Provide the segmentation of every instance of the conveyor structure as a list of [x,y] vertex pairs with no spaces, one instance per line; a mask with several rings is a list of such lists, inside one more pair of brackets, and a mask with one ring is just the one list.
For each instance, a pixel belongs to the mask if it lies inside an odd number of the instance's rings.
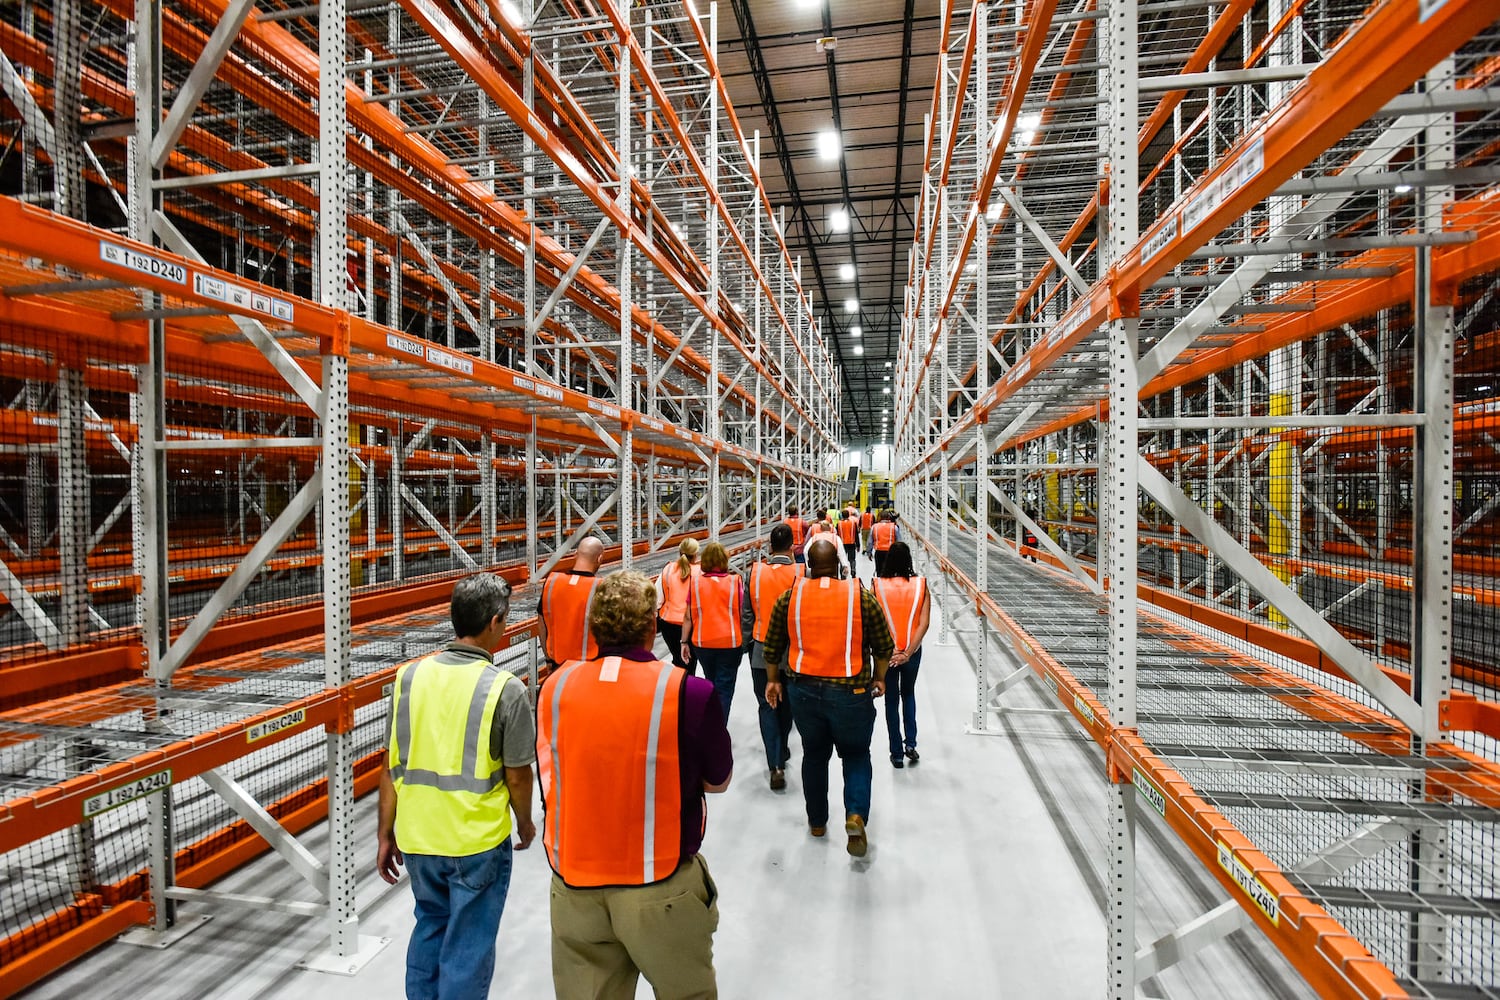
[[[1253,924],[1323,996],[1499,996],[1495,775],[1500,774],[1495,509],[1496,289],[1500,284],[1500,21],[1484,2],[1034,2],[947,4],[891,407],[899,508],[989,634],[1000,633],[1104,751],[1109,796],[1109,996],[1128,997],[1169,959]],[[1135,823],[1165,823],[1223,885],[1233,905],[1201,916],[1156,949],[1136,941]],[[974,726],[987,727],[1009,680],[981,668]]]
[[[683,536],[718,537],[743,551],[789,503],[810,508],[830,494],[840,446],[840,383],[759,176],[759,137],[742,133],[716,68],[717,12],[685,2],[626,3],[224,0],[31,0],[0,6],[0,675],[0,841],[6,904],[0,917],[0,994],[8,994],[130,927],[157,944],[190,929],[179,907],[258,906],[326,922],[329,968],[354,968],[370,953],[354,905],[351,801],[374,781],[383,685],[399,659],[438,640],[453,580],[485,567],[517,585],[512,640],[527,658],[536,585],[588,533],[605,539],[616,566],[660,567]],[[269,844],[311,887],[298,901],[232,897],[212,890],[213,879]],[[326,814],[331,854],[314,858],[292,835]]]

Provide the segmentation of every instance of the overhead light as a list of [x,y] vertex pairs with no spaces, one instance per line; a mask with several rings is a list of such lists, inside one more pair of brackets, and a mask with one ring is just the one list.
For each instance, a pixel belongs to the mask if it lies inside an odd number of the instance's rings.
[[862,336],[862,326],[858,325],[855,325],[850,328],[849,332],[852,337],[858,338]]
[[856,355],[863,355],[864,349],[862,345],[856,344],[853,348],[853,353]]
[[1030,146],[1035,140],[1040,123],[1040,115],[1036,113],[1029,113],[1020,116],[1017,120],[1016,127],[1016,143],[1023,146]]
[[840,206],[830,210],[827,217],[830,231],[837,233],[849,231],[850,225],[850,217],[847,208]]
[[889,395],[890,393],[890,389],[888,388],[884,388],[881,392],[885,395]]
[[836,161],[840,157],[841,147],[841,141],[838,133],[829,128],[817,134],[817,150],[819,158],[826,162]]
[[1402,184],[1396,186],[1394,189],[1395,193],[1401,194],[1410,192],[1412,190],[1412,186],[1408,184]]
[[857,299],[853,298],[847,298],[844,302],[844,311],[848,314],[856,314],[859,310],[859,303]]
[[843,263],[839,269],[839,276],[842,281],[850,281],[854,279],[855,275],[855,266],[851,263]]
[[892,367],[892,362],[890,361],[886,361],[884,365],[884,367],[888,369]]
[[888,382],[891,380],[889,376],[884,376],[883,379],[884,382]]
[[887,415],[889,414],[889,410],[887,409],[882,409],[882,413],[883,415]]

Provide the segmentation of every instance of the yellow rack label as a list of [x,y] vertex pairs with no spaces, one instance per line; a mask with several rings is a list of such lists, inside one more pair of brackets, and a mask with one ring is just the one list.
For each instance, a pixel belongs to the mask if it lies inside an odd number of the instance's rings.
[[246,732],[247,743],[252,743],[276,734],[284,730],[302,724],[306,719],[306,710],[298,709],[253,725]]
[[168,768],[142,777],[85,799],[83,803],[83,817],[87,819],[123,805],[135,800],[164,790],[172,785],[172,770]]
[[1279,897],[1264,885],[1244,863],[1237,857],[1229,846],[1219,840],[1217,844],[1217,857],[1220,866],[1250,898],[1274,927],[1279,924]]

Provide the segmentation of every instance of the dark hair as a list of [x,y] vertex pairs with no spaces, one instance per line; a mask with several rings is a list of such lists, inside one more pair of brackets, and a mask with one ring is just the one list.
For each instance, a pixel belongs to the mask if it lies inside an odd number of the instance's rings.
[[779,523],[772,527],[769,537],[770,544],[773,551],[781,551],[791,548],[793,544],[793,535],[790,526],[784,523]]
[[909,578],[916,575],[914,571],[910,549],[905,541],[895,541],[887,552],[880,574],[881,577],[894,577]]
[[460,580],[454,587],[450,605],[450,617],[456,637],[473,637],[483,632],[495,617],[504,617],[508,611],[511,587],[502,577],[492,573],[478,573]]

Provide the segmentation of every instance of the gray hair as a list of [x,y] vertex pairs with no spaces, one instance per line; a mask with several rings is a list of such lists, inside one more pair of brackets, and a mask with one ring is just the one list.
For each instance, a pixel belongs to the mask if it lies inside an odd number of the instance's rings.
[[508,612],[511,588],[505,579],[494,573],[478,573],[462,579],[455,585],[450,606],[450,616],[456,637],[473,637],[484,631],[496,616],[504,618]]

